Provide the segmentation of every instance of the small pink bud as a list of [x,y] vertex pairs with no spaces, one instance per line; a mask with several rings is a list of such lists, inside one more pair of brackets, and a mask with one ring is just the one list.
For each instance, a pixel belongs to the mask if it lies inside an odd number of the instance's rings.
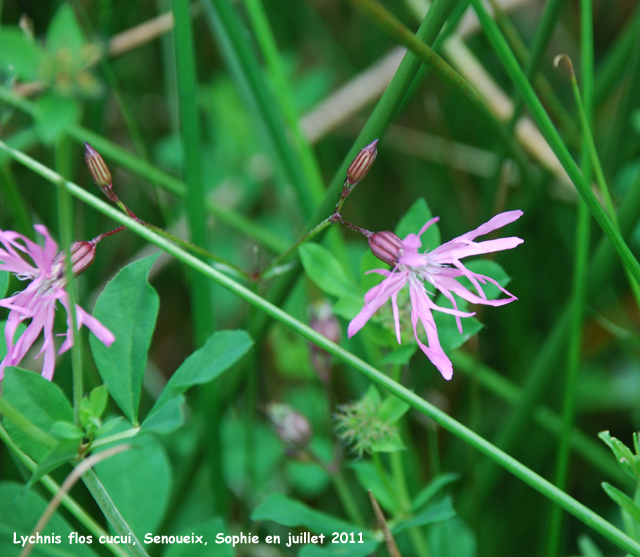
[[[340,324],[332,312],[331,304],[325,302],[311,309],[311,316],[310,324],[311,328],[335,343],[340,342],[341,331]],[[331,374],[332,358],[330,354],[323,350],[313,343],[309,343],[310,347],[311,362],[313,367],[321,381],[325,383],[329,381]]]
[[86,270],[94,261],[96,249],[96,244],[88,241],[83,241],[79,242],[74,242],[70,247],[73,276],[77,276]]
[[403,249],[402,242],[398,236],[392,232],[387,231],[383,231],[372,234],[369,238],[369,246],[374,256],[394,267],[397,265]]
[[376,139],[361,150],[351,164],[347,170],[347,174],[346,183],[350,186],[352,186],[364,179],[375,161],[377,154],[377,145],[378,139]]
[[109,169],[101,155],[85,141],[85,161],[94,182],[101,190],[107,198],[114,202],[117,202],[117,198],[112,190],[112,177]]
[[286,444],[301,447],[306,446],[310,440],[312,435],[312,429],[306,417],[291,407],[285,404],[271,403],[267,408],[267,414],[276,427],[276,431],[280,439]]

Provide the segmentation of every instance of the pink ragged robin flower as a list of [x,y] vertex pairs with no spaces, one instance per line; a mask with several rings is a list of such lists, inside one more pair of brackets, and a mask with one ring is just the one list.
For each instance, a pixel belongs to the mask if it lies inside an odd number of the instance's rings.
[[[364,307],[348,326],[349,339],[360,330],[381,306],[391,299],[397,339],[401,344],[398,302],[398,294],[408,283],[411,305],[411,318],[415,339],[421,349],[447,380],[452,379],[453,365],[441,347],[432,310],[444,312],[455,316],[459,332],[462,333],[461,317],[469,317],[476,314],[458,310],[455,295],[471,303],[500,306],[518,299],[504,289],[492,278],[469,271],[460,260],[465,257],[512,249],[524,241],[516,237],[474,242],[475,238],[489,233],[517,220],[524,213],[517,210],[498,214],[481,226],[430,251],[422,253],[418,251],[422,244],[420,237],[429,227],[438,221],[438,216],[427,222],[418,234],[409,234],[403,241],[389,231],[369,235],[369,241],[372,252],[382,260],[394,266],[392,270],[377,269],[373,271],[387,277],[366,293]],[[497,300],[488,300],[481,285],[488,282],[494,284],[508,297]],[[437,306],[430,297],[435,295],[435,290],[439,291],[452,303],[453,309]],[[428,346],[419,340],[417,322],[422,322],[428,341]],[[458,277],[466,277],[476,290],[477,295],[458,282]]]
[[[50,381],[53,377],[56,355],[53,330],[56,301],[60,301],[67,311],[67,320],[68,328],[58,353],[60,354],[70,349],[74,341],[69,312],[69,297],[65,289],[66,279],[64,268],[65,253],[59,251],[57,245],[44,225],[35,225],[36,231],[44,237],[44,248],[17,232],[0,230],[0,270],[12,272],[21,280],[30,280],[29,285],[22,291],[0,301],[0,306],[10,309],[5,329],[5,336],[7,347],[7,354],[0,364],[0,380],[2,379],[5,367],[18,365],[44,330],[44,338],[42,348],[36,357],[45,354],[41,375]],[[88,242],[76,242],[71,246],[72,268],[75,276],[86,269],[92,263],[98,238]],[[110,346],[115,340],[114,335],[101,323],[76,305],[77,328],[85,324],[105,345]],[[18,326],[27,319],[31,320],[26,329],[16,341],[15,336]],[[25,259],[25,254],[32,262]]]

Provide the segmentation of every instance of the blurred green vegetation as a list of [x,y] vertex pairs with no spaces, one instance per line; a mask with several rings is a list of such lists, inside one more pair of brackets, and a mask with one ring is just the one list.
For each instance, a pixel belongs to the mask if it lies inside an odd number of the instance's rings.
[[[0,139],[53,169],[60,144],[67,144],[68,179],[99,195],[83,162],[83,139],[102,152],[112,172],[115,192],[142,220],[192,239],[193,204],[207,206],[203,247],[253,275],[306,232],[329,184],[343,180],[347,153],[365,146],[355,142],[394,72],[378,72],[371,81],[336,101],[334,93],[366,72],[397,45],[395,40],[347,1],[329,0],[297,2],[204,0],[190,4],[197,83],[194,100],[199,131],[185,158],[174,36],[162,15],[171,12],[170,1],[80,0],[73,2],[0,0]],[[160,257],[149,274],[161,304],[148,358],[140,414],[149,412],[162,386],[198,346],[196,330],[207,325],[193,316],[192,298],[196,289],[205,288],[216,329],[246,329],[257,344],[232,374],[189,393],[185,426],[171,434],[145,438],[143,449],[162,489],[149,523],[155,534],[175,533],[207,520],[203,530],[285,535],[296,528],[272,518],[289,504],[277,491],[324,513],[374,531],[376,525],[365,487],[382,483],[380,468],[402,467],[411,501],[444,472],[460,476],[443,490],[452,496],[457,516],[426,526],[399,531],[395,537],[402,555],[419,555],[418,530],[435,557],[545,555],[551,503],[416,411],[407,413],[398,432],[406,451],[359,458],[336,437],[336,410],[363,397],[370,384],[349,366],[327,356],[280,323],[262,330],[260,311],[219,286],[193,284],[190,270],[169,257]],[[567,320],[572,290],[579,194],[548,152],[531,154],[541,136],[506,125],[511,143],[525,156],[521,167],[487,120],[438,77],[421,68],[387,122],[380,116],[378,154],[374,167],[345,203],[343,218],[371,231],[394,230],[417,200],[424,199],[446,241],[476,227],[503,210],[522,209],[525,215],[504,233],[525,239],[524,245],[492,257],[511,279],[509,288],[520,300],[501,308],[477,306],[478,336],[450,342],[455,377],[448,383],[407,337],[400,349],[380,317],[351,340],[346,339],[347,316],[353,316],[353,301],[337,308],[337,342],[388,374],[397,374],[403,384],[549,480],[555,475],[568,355]],[[594,220],[589,237],[589,267],[578,380],[575,386],[577,436],[572,447],[566,492],[621,528],[629,525],[600,485],[604,480],[631,494],[633,486],[596,435],[606,429],[627,445],[640,426],[640,314],[620,261]],[[640,254],[640,41],[640,7],[633,0],[593,0],[593,137],[627,245]],[[566,67],[553,68],[553,57],[567,52],[582,80],[580,2],[561,2],[535,73],[548,84],[539,97],[550,112],[557,102],[563,111],[553,122],[577,162],[582,165],[580,123]],[[60,241],[56,189],[0,151],[0,227],[34,237],[32,225],[43,222]],[[316,326],[322,303],[336,304],[339,296],[301,274],[296,256],[293,266],[276,279],[244,282],[298,319]],[[150,254],[147,242],[127,230],[100,243],[94,265],[76,280],[80,305],[91,310],[104,285],[129,261]],[[364,237],[337,225],[321,240],[359,298],[372,285],[360,270],[384,266],[370,258]],[[313,431],[309,452],[293,450],[279,438],[266,409],[271,402],[287,403],[308,419]],[[514,104],[520,95],[486,37],[475,26],[463,38],[474,58]],[[583,535],[588,534],[604,554],[622,554],[576,519],[565,514],[560,555],[598,555]],[[537,41],[544,2],[530,0],[503,14],[528,49]],[[73,240],[88,240],[116,226],[110,219],[74,199]],[[426,12],[426,1],[383,2],[413,32]],[[7,447],[0,447],[1,480],[27,481],[29,475]],[[464,76],[472,63],[441,40],[436,50]],[[71,397],[71,357],[60,356],[54,381]],[[84,334],[86,392],[101,383]],[[79,485],[71,493],[101,524],[105,521],[87,491]],[[291,555],[290,548],[236,547],[236,555]],[[382,485],[378,499],[390,521],[397,518],[391,488]],[[203,198],[190,197],[188,165],[199,165]],[[260,17],[266,17],[276,51],[259,38]],[[345,116],[325,130],[331,116],[317,111],[327,103]],[[506,110],[502,97],[491,95],[484,100],[496,110]],[[120,50],[124,32],[132,28],[139,39]],[[145,38],[137,25],[152,23],[156,34]],[[453,8],[452,21],[465,2],[435,2]],[[51,474],[60,484],[70,469],[68,465]],[[344,488],[351,492],[356,513],[340,495]],[[113,151],[99,148],[90,133],[105,141]],[[367,100],[349,109],[356,93]],[[8,293],[23,287],[11,278]],[[322,202],[333,208],[338,193]],[[106,415],[119,414],[111,400]]]

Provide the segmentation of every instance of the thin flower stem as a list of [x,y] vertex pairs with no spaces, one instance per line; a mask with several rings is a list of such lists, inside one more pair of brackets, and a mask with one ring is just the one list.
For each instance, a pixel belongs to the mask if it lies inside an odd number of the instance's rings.
[[[119,165],[152,184],[156,184],[171,193],[183,199],[187,193],[186,184],[178,178],[144,161],[101,136],[85,128],[74,125],[66,128],[66,132],[71,138],[80,143],[88,142],[105,157],[112,160]],[[222,207],[213,201],[206,199],[205,204],[206,210],[231,228],[251,238],[274,253],[278,253],[287,248],[287,242],[270,230],[259,225],[228,207]],[[35,104],[14,94],[11,90],[5,87],[0,87],[0,100],[34,117],[36,112]]]
[[[395,117],[421,65],[420,59],[411,52],[407,52],[394,76],[338,169],[313,217],[307,223],[308,230],[334,211],[336,199],[340,194],[349,167],[364,145],[383,135],[384,130]],[[416,36],[428,44],[432,44],[458,0],[434,0],[417,32]],[[278,306],[282,305],[293,288],[301,272],[299,267],[271,286],[266,298]],[[270,322],[270,317],[263,313],[255,328],[250,331],[254,339],[260,339],[265,333]]]
[[[266,300],[240,284],[146,228],[73,183],[64,182],[70,193],[91,207],[125,226],[143,238],[159,247],[196,271],[211,279],[340,360],[353,368],[378,386],[388,391],[417,411],[433,419],[442,427],[462,440],[536,490],[559,505],[619,547],[635,556],[640,557],[640,544],[597,514],[540,476],[506,453],[408,389],[395,382],[383,373]],[[0,149],[47,180],[55,184],[64,179],[57,173],[26,155],[7,146],[4,142],[0,141]]]
[[335,214],[322,221],[298,240],[286,250],[271,261],[260,273],[260,277],[265,277],[279,265],[283,263],[292,253],[296,252],[301,245],[309,241],[336,222],[336,216]]
[[[67,494],[61,499],[61,504],[90,532],[98,539],[109,534],[72,498]],[[2,425],[0,425],[0,438],[3,442],[14,454],[18,459],[29,471],[34,472],[38,465],[16,446]],[[44,475],[39,480],[43,485],[52,495],[56,495],[60,490],[60,485],[55,482],[49,475]],[[130,557],[130,554],[120,547],[119,545],[110,543],[105,546],[117,557]]]
[[91,444],[90,451],[100,447],[107,446],[113,443],[135,437],[139,433],[140,429],[139,427],[133,427],[120,433],[108,436],[102,437]]
[[[471,377],[475,377],[481,386],[500,399],[517,408],[525,396],[524,391],[495,370],[477,361],[473,356],[460,350],[456,350],[451,355],[451,359],[457,371]],[[631,485],[631,480],[611,457],[611,453],[604,446],[582,431],[574,429],[571,439],[571,448],[601,474],[627,486]],[[540,405],[533,408],[531,413],[534,422],[553,435],[559,437],[562,430],[562,418],[548,407]]]
[[542,133],[570,178],[589,207],[590,211],[617,251],[625,267],[629,269],[636,281],[640,282],[640,264],[618,232],[586,182],[568,150],[536,95],[529,81],[515,58],[504,37],[480,0],[471,0],[486,35],[521,94],[534,119],[540,128]]
[[139,557],[149,557],[143,546],[132,531],[113,502],[110,496],[93,470],[91,468],[82,475],[83,482],[102,511],[106,518],[110,523],[118,534],[123,537],[131,536],[133,544],[128,546],[134,556]]
[[[74,422],[77,427],[81,426],[79,413],[80,403],[84,395],[83,378],[83,364],[82,343],[77,325],[76,304],[76,293],[72,264],[65,264],[64,269],[66,277],[66,291],[69,297],[68,317],[70,321],[70,334],[75,338],[71,350],[72,380]],[[71,263],[71,256],[70,247],[74,239],[73,226],[73,209],[71,196],[65,187],[64,180],[58,183],[57,192],[58,212],[61,246],[66,254],[66,261]],[[64,137],[59,139],[55,147],[55,162],[57,172],[62,176],[70,176],[71,166],[68,140]]]
[[[547,338],[526,373],[527,378],[522,389],[523,396],[519,398],[511,414],[498,436],[495,444],[507,453],[516,449],[530,421],[535,414],[533,410],[544,394],[548,392],[548,386],[567,344],[570,321],[570,304],[565,304],[558,312],[558,317],[548,333]],[[597,294],[615,269],[616,254],[608,238],[602,238],[594,252],[588,271],[587,298]],[[639,170],[620,207],[619,221],[622,232],[625,236],[629,237],[637,221],[637,214],[640,207],[640,172]],[[496,483],[501,473],[500,469],[485,461],[480,464],[477,474],[478,495],[477,500],[482,501]]]

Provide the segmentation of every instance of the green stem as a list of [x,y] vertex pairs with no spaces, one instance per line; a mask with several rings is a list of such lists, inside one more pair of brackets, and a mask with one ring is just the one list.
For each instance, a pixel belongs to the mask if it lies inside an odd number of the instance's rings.
[[128,546],[134,556],[141,557],[149,557],[143,546],[132,531],[130,527],[124,519],[117,508],[106,490],[93,470],[89,470],[82,475],[83,482],[109,522],[120,536],[125,537],[130,536],[133,543]]
[[349,0],[374,20],[393,37],[410,50],[426,65],[445,82],[465,101],[483,117],[497,133],[504,146],[517,163],[524,176],[527,171],[526,159],[512,135],[507,129],[493,114],[483,99],[471,85],[427,44],[405,26],[392,14],[376,0]]
[[[192,243],[202,248],[207,245],[207,235],[205,211],[205,197],[202,179],[201,164],[201,150],[197,100],[197,81],[189,5],[189,0],[172,0],[172,10],[175,20],[174,33],[176,56],[179,107],[181,123],[181,133],[184,175],[187,186],[186,205]],[[192,309],[196,347],[202,346],[214,328],[214,319],[208,283],[200,274],[193,274],[190,278],[192,285]]]
[[[64,186],[64,180],[58,182],[57,190],[58,216],[62,249],[65,251],[65,259],[68,263],[64,267],[67,284],[65,288],[69,298],[68,315],[70,319],[71,334],[74,340],[71,350],[74,422],[77,427],[81,427],[79,413],[80,403],[84,395],[83,382],[83,363],[82,344],[77,326],[76,303],[77,299],[70,250],[74,235],[73,230],[73,209],[71,196]],[[64,137],[58,140],[55,149],[55,161],[57,173],[63,176],[70,176],[71,168],[69,145],[68,140]]]
[[[66,132],[71,138],[80,143],[88,142],[104,157],[113,161],[129,171],[179,197],[186,197],[187,188],[184,182],[178,178],[166,172],[155,167],[116,145],[100,135],[80,126],[73,125],[66,128]],[[279,253],[288,247],[288,243],[283,239],[268,229],[256,224],[248,218],[228,207],[223,207],[207,199],[205,203],[206,210],[228,226],[246,235],[275,253]],[[0,100],[33,116],[36,112],[35,104],[14,94],[7,87],[0,87]]]
[[[68,494],[62,498],[61,503],[82,525],[98,539],[109,534]],[[4,443],[15,455],[26,468],[32,472],[36,470],[37,464],[32,460],[16,446],[2,425],[0,425],[0,438]],[[44,475],[39,480],[48,491],[53,495],[57,494],[60,489],[60,485],[53,481],[49,475]],[[106,546],[116,557],[129,557],[129,553],[125,552],[118,544],[106,544]]]
[[[456,350],[450,356],[456,370],[478,380],[479,384],[500,399],[512,406],[519,407],[525,397],[524,390],[515,385],[501,374],[485,365],[480,363],[472,356],[460,350]],[[588,435],[581,431],[574,429],[571,439],[572,449],[601,473],[621,483],[630,484],[630,479],[610,456],[610,452]],[[562,420],[559,415],[546,406],[536,406],[531,412],[534,421],[540,426],[549,432],[559,437],[562,430]]]
[[325,219],[303,236],[296,241],[293,245],[272,260],[272,262],[260,272],[261,278],[268,278],[270,274],[276,267],[284,262],[292,253],[296,252],[301,245],[312,239],[327,228],[336,222],[336,221],[333,215]]
[[91,445],[91,450],[94,450],[100,447],[107,446],[114,443],[135,437],[139,433],[140,429],[139,427],[134,427],[113,435],[102,437],[94,441]]
[[[359,358],[240,284],[154,233],[73,183],[64,182],[69,192],[90,206],[125,226],[146,240],[156,245],[182,262],[240,297],[353,368],[378,386],[387,390],[419,412],[433,419],[442,427],[453,434],[569,512],[577,518],[624,550],[636,556],[640,557],[640,545],[600,516],[501,450],[448,415]],[[10,148],[0,140],[0,148],[47,180],[55,184],[63,180],[57,173],[22,153]]]
[[489,40],[518,89],[538,126],[548,143],[589,208],[592,214],[617,251],[625,267],[629,269],[636,281],[640,282],[640,265],[591,190],[547,114],[542,106],[525,74],[519,65],[504,37],[480,0],[471,0],[483,28]]

